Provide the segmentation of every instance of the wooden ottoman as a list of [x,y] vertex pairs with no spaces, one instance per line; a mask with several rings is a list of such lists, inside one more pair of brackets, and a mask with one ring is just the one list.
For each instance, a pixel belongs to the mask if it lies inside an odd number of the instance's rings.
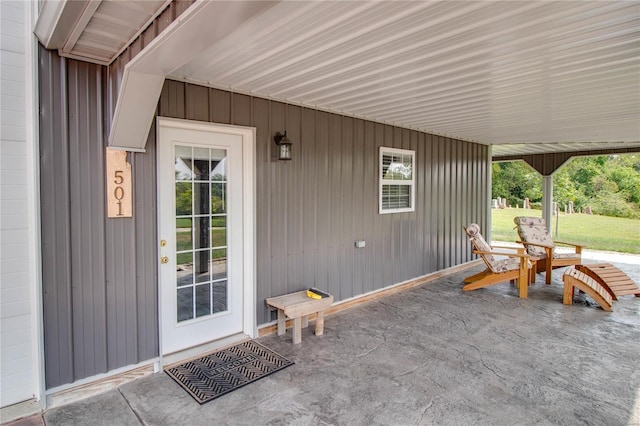
[[614,300],[618,300],[619,296],[630,295],[634,295],[640,298],[640,289],[636,283],[626,274],[618,268],[611,264],[607,263],[601,263],[597,264],[577,265],[576,269],[588,275],[595,280],[609,292]]

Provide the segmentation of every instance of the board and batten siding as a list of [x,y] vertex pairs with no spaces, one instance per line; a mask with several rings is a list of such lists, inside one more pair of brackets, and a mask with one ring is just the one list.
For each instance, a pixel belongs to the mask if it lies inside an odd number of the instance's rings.
[[133,172],[134,218],[107,219],[105,203],[105,155],[107,118],[105,113],[106,67],[62,58],[55,53],[41,48],[39,66],[41,102],[40,107],[40,147],[44,330],[46,386],[51,388],[154,358],[158,355],[157,282],[155,144],[149,144],[146,154],[129,154]]
[[[274,318],[264,304],[264,299],[313,286],[328,290],[341,301],[473,259],[462,226],[474,221],[486,228],[487,218],[489,158],[486,146],[182,82],[166,80],[158,105],[159,116],[256,127],[256,170],[257,322],[264,325]],[[56,53],[40,49],[40,121],[42,238],[46,381],[48,389],[157,357],[158,353],[156,153],[155,121],[151,127],[145,153],[129,153],[134,185],[134,218],[106,219],[104,151],[118,84],[118,64],[109,68],[58,57]],[[379,145],[416,150],[416,212],[378,215],[378,161]],[[293,161],[276,161],[273,133],[286,130],[293,143]],[[355,249],[355,240],[366,240],[366,248]]]
[[[256,127],[256,183],[257,311],[258,325],[274,319],[264,304],[264,299],[315,286],[333,294],[337,302],[472,260],[463,227],[474,221],[486,228],[487,218],[489,158],[486,146],[264,99],[176,81],[166,80],[156,114],[160,116]],[[416,211],[411,213],[378,214],[378,158],[380,146],[416,150]],[[286,131],[293,144],[293,161],[277,161],[273,134]],[[365,240],[366,248],[355,248],[355,240]]]

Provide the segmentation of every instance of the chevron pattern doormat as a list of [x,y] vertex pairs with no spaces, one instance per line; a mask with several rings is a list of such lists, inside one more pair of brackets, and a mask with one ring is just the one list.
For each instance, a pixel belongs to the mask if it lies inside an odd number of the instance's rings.
[[165,370],[167,374],[188,392],[195,400],[201,404],[205,403],[289,366],[295,364],[262,345],[252,341],[246,341],[234,346],[213,353],[203,357]]

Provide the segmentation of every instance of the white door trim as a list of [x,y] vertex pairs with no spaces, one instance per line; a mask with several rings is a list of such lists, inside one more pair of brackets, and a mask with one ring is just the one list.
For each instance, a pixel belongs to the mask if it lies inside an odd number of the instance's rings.
[[[243,214],[243,269],[244,273],[243,292],[243,333],[252,338],[257,337],[256,308],[256,261],[255,200],[256,196],[255,189],[255,139],[256,129],[252,127],[246,127],[194,121],[162,117],[157,117],[156,130],[156,143],[160,143],[159,135],[161,127],[175,129],[233,134],[242,136],[243,164]],[[158,258],[158,303],[159,347],[162,348],[162,303],[159,282],[161,274],[160,263]],[[160,207],[157,212],[158,230],[158,246],[161,233]],[[157,185],[158,206],[161,198],[159,185]],[[160,147],[158,146],[156,150],[159,156]],[[159,354],[162,358],[162,349]]]

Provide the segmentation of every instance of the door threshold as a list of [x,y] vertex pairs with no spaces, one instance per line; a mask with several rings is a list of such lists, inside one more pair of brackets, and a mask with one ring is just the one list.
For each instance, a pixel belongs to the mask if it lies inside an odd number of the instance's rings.
[[172,366],[193,360],[203,356],[208,353],[222,349],[250,339],[251,337],[243,333],[238,333],[236,334],[219,339],[200,345],[166,355],[162,356],[160,361],[163,370]]

